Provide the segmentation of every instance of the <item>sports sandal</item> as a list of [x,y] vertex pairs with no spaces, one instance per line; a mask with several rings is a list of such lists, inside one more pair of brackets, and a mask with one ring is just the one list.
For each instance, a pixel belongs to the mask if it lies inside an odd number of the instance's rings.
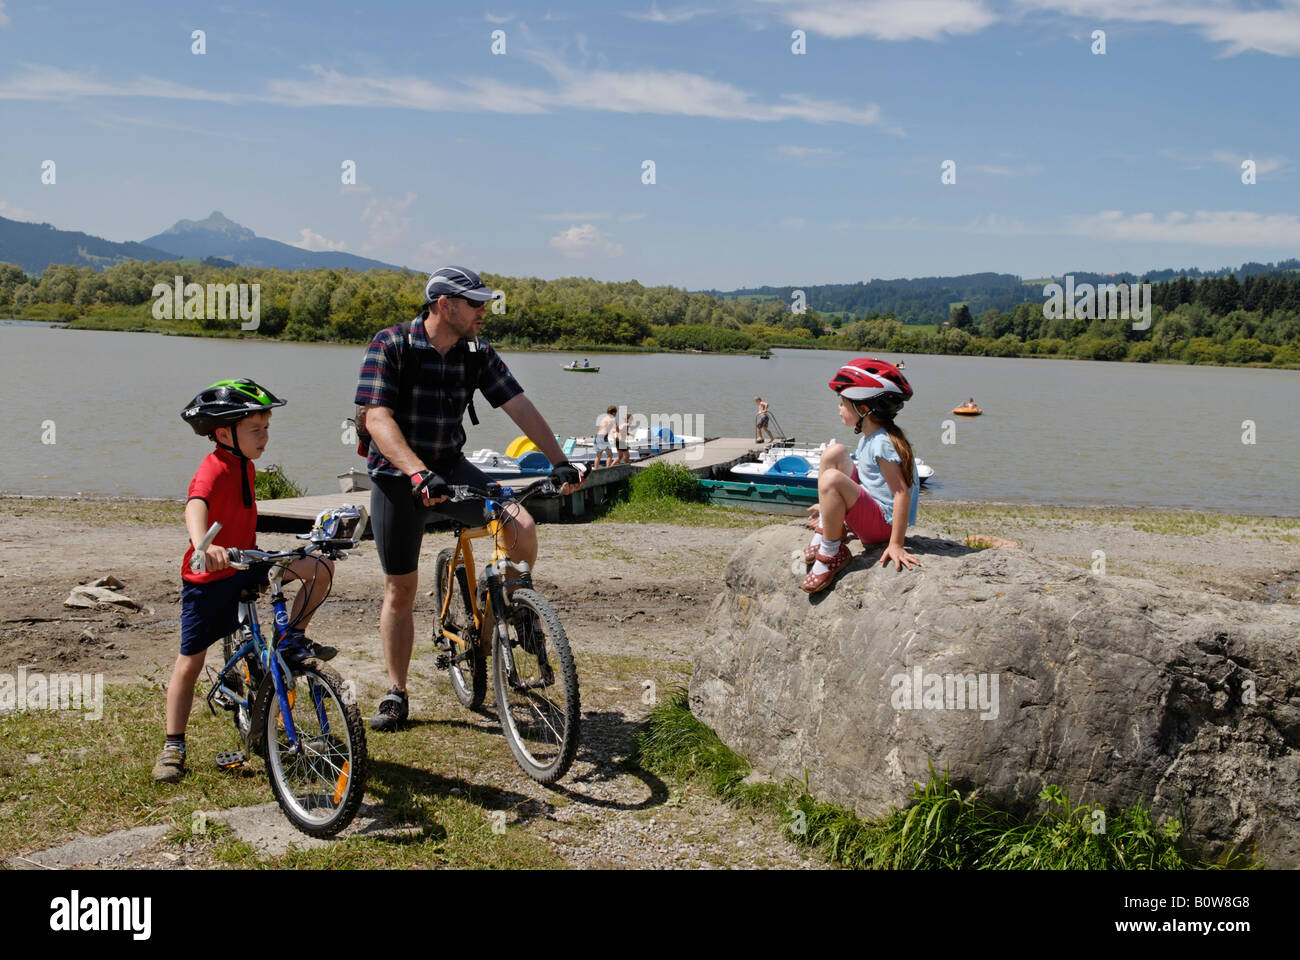
[[381,700],[376,715],[370,719],[370,727],[375,730],[390,731],[398,729],[408,719],[409,705],[408,696],[395,688],[391,688]]
[[818,553],[816,559],[826,564],[828,568],[827,572],[821,574],[809,573],[801,583],[801,589],[810,594],[819,592],[828,586],[836,573],[850,561],[852,556],[846,544],[841,543],[839,550],[833,558]]

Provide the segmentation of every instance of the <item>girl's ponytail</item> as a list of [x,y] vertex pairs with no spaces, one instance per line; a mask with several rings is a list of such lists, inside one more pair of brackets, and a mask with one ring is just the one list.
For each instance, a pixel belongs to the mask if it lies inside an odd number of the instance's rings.
[[881,426],[886,432],[901,460],[900,466],[904,481],[908,488],[912,486],[915,473],[914,468],[914,455],[911,445],[903,431],[892,418],[887,420],[881,419]]

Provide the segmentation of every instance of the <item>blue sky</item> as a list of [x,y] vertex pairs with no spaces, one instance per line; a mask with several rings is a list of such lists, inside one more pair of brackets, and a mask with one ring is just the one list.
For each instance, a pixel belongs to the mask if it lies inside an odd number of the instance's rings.
[[[1300,61],[1300,3],[1114,0],[731,0],[674,2],[282,3],[265,12],[251,5],[30,3],[4,0],[0,13],[0,215],[134,241],[216,209],[265,236],[315,249],[337,249],[426,270],[450,261],[507,275],[580,276],[697,288],[838,282],[993,270],[1032,277],[1065,271],[1232,265],[1300,256],[1295,92]],[[339,182],[344,160],[357,162],[357,185]],[[41,163],[55,160],[57,183],[41,184]],[[1245,159],[1256,161],[1256,184],[1241,183]],[[945,160],[956,163],[956,184],[939,181]],[[191,53],[195,29],[205,30],[206,54]],[[492,31],[505,31],[505,54],[492,54]],[[791,52],[795,29],[805,31],[806,54]],[[656,183],[641,183],[644,160],[654,160]],[[1097,29],[1105,31],[1106,54],[1091,52]]]

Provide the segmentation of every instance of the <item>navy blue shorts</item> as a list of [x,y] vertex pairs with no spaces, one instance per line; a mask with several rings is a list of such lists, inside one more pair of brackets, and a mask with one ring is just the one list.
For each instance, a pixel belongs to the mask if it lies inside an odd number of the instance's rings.
[[189,656],[203,652],[213,643],[239,630],[238,607],[242,590],[247,586],[262,585],[268,582],[269,567],[263,563],[246,570],[236,570],[233,576],[221,580],[204,583],[183,582],[181,601],[181,654]]

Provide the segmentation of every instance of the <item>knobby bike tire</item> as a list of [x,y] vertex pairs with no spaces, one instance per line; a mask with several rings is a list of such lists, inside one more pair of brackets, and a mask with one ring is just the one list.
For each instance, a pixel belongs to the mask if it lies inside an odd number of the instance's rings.
[[[569,770],[580,741],[580,703],[577,675],[567,636],[556,612],[547,600],[531,589],[518,588],[510,597],[506,623],[509,649],[504,649],[500,630],[494,640],[493,657],[495,695],[502,731],[516,761],[529,776],[543,784],[554,784]],[[553,672],[553,679],[549,687],[523,691],[511,686],[508,669],[513,662],[519,679],[525,680],[540,673],[540,659],[528,650],[520,633],[518,614],[530,611],[542,625],[543,653]],[[563,703],[557,704],[553,698],[562,691]]]
[[[447,547],[438,554],[435,573],[435,622],[432,633],[435,649],[446,649],[449,657],[447,671],[454,694],[462,705],[472,710],[480,709],[485,698],[487,686],[487,673],[486,660],[473,635],[473,615],[466,584],[461,583],[456,571],[463,568],[463,562],[452,565],[456,550]],[[467,658],[459,663],[451,663],[450,659],[459,653],[455,644],[442,637],[442,627],[465,638],[472,645]],[[446,617],[441,619],[445,592],[450,591],[452,596]],[[456,593],[460,595],[459,610]]]
[[[310,836],[323,838],[335,835],[352,821],[362,801],[368,773],[368,756],[363,722],[353,696],[335,671],[316,660],[308,660],[287,679],[297,692],[291,710],[301,743],[304,731],[317,743],[307,760],[294,760],[292,754],[283,753],[280,738],[280,706],[272,684],[263,684],[263,695],[270,698],[256,713],[264,719],[263,736],[267,775],[277,802],[288,819],[298,830]],[[308,694],[312,682],[319,684],[336,707],[336,719],[341,719],[342,731],[331,729],[329,736],[337,743],[340,733],[348,738],[346,755],[339,752],[321,736],[310,736],[317,720],[312,699]],[[326,777],[335,776],[333,793],[314,793],[301,798],[295,796],[286,781],[286,763],[296,763],[296,770],[310,765]],[[305,804],[309,802],[313,810],[329,811],[325,816],[308,816]],[[299,716],[311,719],[311,723],[299,723]],[[348,769],[340,766],[344,756],[348,761]]]

